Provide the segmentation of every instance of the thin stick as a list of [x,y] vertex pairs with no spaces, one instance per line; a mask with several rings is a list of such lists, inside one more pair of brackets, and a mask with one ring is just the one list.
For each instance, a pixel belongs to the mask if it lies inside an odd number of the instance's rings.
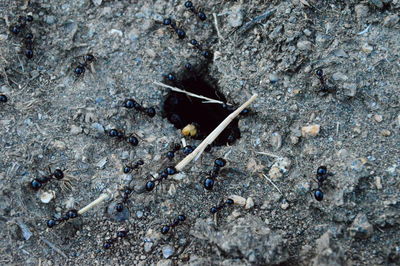
[[283,194],[279,188],[273,183],[273,181],[264,174],[262,174],[272,185],[276,188],[281,195],[283,195]]
[[[219,135],[229,124],[232,121],[240,114],[240,112],[248,106],[257,98],[258,94],[254,94],[251,98],[242,105],[221,122],[221,124],[210,133],[205,140],[201,142],[199,146],[190,154],[185,157],[182,161],[178,163],[175,167],[177,171],[180,171],[186,166],[194,159],[199,158],[202,153],[208,145],[212,143]],[[105,200],[111,198],[111,193],[103,193],[95,200],[89,204],[85,207],[79,210],[78,213],[80,215],[88,211]],[[157,178],[158,174],[153,177]]]
[[189,96],[205,100],[208,102],[206,103],[212,103],[225,104],[224,102],[210,98],[192,93],[184,90],[178,89],[180,88],[173,87],[163,83],[159,82],[155,81],[157,82],[152,82],[155,84],[162,87],[170,89],[173,91],[183,93],[189,95]]
[[213,14],[214,22],[217,33],[217,35],[219,39],[219,44],[221,44],[221,40],[223,40],[223,38],[220,32],[218,23],[217,16],[214,12]]
[[276,158],[281,158],[281,157],[272,153],[268,152],[254,152],[257,154],[265,155]]
[[176,165],[175,167],[177,171],[181,171],[184,167],[194,159],[196,158],[196,161],[208,145],[212,143],[219,135],[229,124],[230,122],[234,120],[235,117],[239,115],[241,111],[251,104],[257,97],[259,95],[255,94],[250,98],[250,99],[243,104],[226,118],[222,121],[220,125],[211,132],[204,141],[202,141],[200,145],[190,154],[184,158],[181,162]]
[[103,193],[95,200],[89,204],[78,211],[78,214],[81,215],[88,211],[92,208],[99,204],[105,200],[106,200],[112,197],[111,196],[109,193]]
[[250,21],[244,24],[238,31],[239,34],[242,34],[246,32],[256,25],[256,24],[260,23],[264,20],[272,16],[276,11],[276,9],[269,9],[271,10],[267,10],[262,14],[256,17]]
[[52,243],[46,239],[42,237],[40,237],[40,240],[47,244],[48,246],[61,255],[65,258],[68,258],[68,256],[61,250]]

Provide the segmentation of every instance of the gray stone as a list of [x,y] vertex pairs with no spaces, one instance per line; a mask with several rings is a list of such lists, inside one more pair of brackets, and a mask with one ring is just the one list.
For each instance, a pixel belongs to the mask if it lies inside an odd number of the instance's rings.
[[331,234],[328,230],[328,232],[324,233],[320,238],[316,240],[316,251],[317,255],[312,261],[312,265],[316,266],[323,265],[328,266],[345,265],[345,257],[343,249],[340,246],[336,245],[334,241],[331,241]]
[[169,245],[165,246],[162,249],[163,257],[166,259],[170,258],[174,253],[175,251],[174,247],[173,247]]
[[236,5],[231,8],[230,13],[227,18],[227,23],[228,21],[229,26],[235,28],[241,26],[243,23],[243,15],[242,6],[240,5]]
[[369,10],[368,6],[367,6],[360,4],[355,6],[355,11],[357,19],[360,20],[363,18],[367,17]]
[[27,225],[20,220],[17,220],[17,223],[20,229],[21,229],[22,235],[25,240],[29,240],[33,234],[29,229]]
[[365,239],[371,237],[373,233],[373,226],[369,222],[366,215],[362,213],[359,213],[354,220],[351,226],[348,230],[351,237],[356,238],[363,238]]
[[299,41],[297,44],[297,48],[300,50],[304,51],[308,51],[312,50],[313,44],[309,41]]
[[383,25],[387,27],[392,27],[396,25],[399,21],[399,15],[397,14],[392,14],[394,15],[390,15],[386,17],[385,18],[383,22]]
[[383,8],[383,2],[380,0],[369,0],[370,3],[375,6],[379,8]]
[[344,84],[343,85],[344,91],[344,95],[350,97],[355,97],[357,92],[357,85],[354,83],[346,83]]
[[344,74],[340,72],[337,72],[332,75],[332,79],[336,81],[347,81],[348,79],[348,77]]

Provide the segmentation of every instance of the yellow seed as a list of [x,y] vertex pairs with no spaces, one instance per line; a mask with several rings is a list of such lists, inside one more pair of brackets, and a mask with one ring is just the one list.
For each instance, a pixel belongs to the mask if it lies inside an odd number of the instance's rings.
[[196,127],[192,124],[189,124],[182,129],[182,134],[185,136],[189,136],[194,137],[195,135],[196,137],[197,131]]

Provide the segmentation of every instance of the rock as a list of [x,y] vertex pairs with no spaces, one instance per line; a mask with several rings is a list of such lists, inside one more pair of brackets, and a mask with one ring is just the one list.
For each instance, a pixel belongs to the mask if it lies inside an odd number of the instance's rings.
[[243,24],[243,15],[242,6],[240,5],[236,5],[231,8],[230,13],[227,18],[227,21],[230,27],[234,28],[239,27]]
[[171,260],[159,260],[161,261],[157,262],[156,266],[172,266],[173,264]]
[[385,137],[389,137],[391,135],[391,131],[387,130],[388,129],[383,129],[380,134]]
[[379,8],[383,8],[383,2],[380,0],[369,0],[370,3],[375,6]]
[[380,176],[375,176],[375,185],[378,190],[382,189],[383,188],[381,178]]
[[361,48],[361,50],[365,53],[369,54],[373,51],[373,47],[367,43],[364,43]]
[[273,84],[279,81],[279,76],[275,73],[270,73],[269,76],[270,83]]
[[169,245],[165,246],[162,249],[163,257],[166,259],[170,258],[174,253],[175,251],[174,247],[173,247]]
[[154,243],[152,242],[145,242],[144,247],[144,252],[147,253],[151,252],[154,245]]
[[51,25],[57,22],[57,21],[56,17],[52,15],[49,15],[45,17],[45,22],[50,25]]
[[284,210],[288,209],[290,205],[289,204],[286,200],[284,200],[281,205],[280,207]]
[[357,92],[357,85],[354,83],[344,83],[343,85],[344,91],[344,95],[348,97],[355,97]]
[[302,137],[308,138],[306,137],[314,137],[318,135],[320,130],[320,125],[316,124],[315,125],[305,126],[301,128],[301,131]]
[[282,139],[281,135],[277,132],[273,132],[270,141],[271,146],[272,146],[274,151],[276,151],[280,149],[282,145]]
[[141,210],[137,211],[136,212],[137,219],[138,217],[139,219],[143,217],[144,214],[143,211],[139,211]]
[[93,4],[98,7],[99,6],[102,4],[102,0],[92,0]]
[[360,4],[355,6],[355,11],[357,19],[360,20],[363,18],[366,18],[368,14],[369,10],[368,6],[367,6]]
[[312,259],[312,265],[315,266],[323,265],[327,266],[346,265],[345,260],[345,255],[344,251],[340,246],[335,244],[337,242],[331,241],[331,233],[327,230],[320,238],[316,240],[316,253],[317,253],[316,257]]
[[74,135],[78,135],[78,134],[82,133],[82,128],[79,126],[71,125],[70,130],[70,134]]
[[283,27],[282,25],[277,25],[279,26],[276,26],[274,30],[269,34],[269,38],[272,40],[276,39],[283,34],[281,34]]
[[117,35],[119,37],[123,37],[123,32],[121,30],[115,29],[111,29],[109,32],[110,35]]
[[26,240],[29,240],[33,234],[29,229],[27,225],[20,220],[18,218],[17,223],[18,225],[21,230],[23,238]]
[[51,200],[55,198],[55,192],[50,190],[51,191],[46,192],[46,191],[41,193],[40,196],[40,198],[41,202],[46,204],[50,202]]
[[332,75],[332,79],[336,81],[347,81],[348,79],[348,77],[342,73],[341,72],[337,72]]
[[245,209],[249,209],[253,208],[255,204],[254,205],[254,200],[250,197],[246,199],[245,208]]
[[94,129],[95,129],[100,133],[104,133],[105,131],[104,126],[99,123],[92,123],[91,127]]
[[232,195],[227,198],[229,198],[233,200],[235,205],[242,206],[243,208],[246,204],[246,199],[243,197],[236,195]]
[[211,225],[207,225],[203,220],[198,219],[193,229],[194,232],[209,232],[206,236],[202,235],[210,242],[216,244],[220,250],[232,257],[242,257],[247,260],[250,264],[259,265],[273,265],[281,263],[288,259],[288,252],[286,243],[282,236],[266,227],[265,222],[261,219],[252,215],[246,215],[248,216],[239,218],[224,231],[216,231]]
[[383,23],[384,26],[388,27],[392,27],[396,25],[399,21],[399,15],[397,14],[392,14],[394,15],[390,15],[384,18]]
[[280,158],[278,158],[274,164],[272,166],[268,174],[270,178],[274,179],[279,178],[281,177],[289,171],[291,163],[290,159],[282,157]]
[[373,227],[369,222],[366,215],[362,213],[359,213],[354,220],[351,226],[348,230],[351,237],[356,238],[361,238],[365,239],[371,237],[373,233]]
[[297,48],[302,51],[308,51],[312,50],[313,44],[309,41],[298,41],[297,44]]
[[100,169],[104,169],[104,168],[107,163],[108,159],[107,157],[103,157],[96,165],[96,167]]
[[377,114],[376,113],[373,117],[375,121],[379,123],[383,121],[383,119],[382,115]]
[[303,32],[306,36],[311,36],[312,32],[308,29],[304,29]]

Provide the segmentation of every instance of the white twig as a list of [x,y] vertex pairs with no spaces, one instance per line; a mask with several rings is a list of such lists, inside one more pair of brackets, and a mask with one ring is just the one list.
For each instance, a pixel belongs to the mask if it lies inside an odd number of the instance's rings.
[[[170,86],[166,84],[159,82],[152,82],[156,85],[166,88],[170,89],[173,91],[183,93],[189,95],[189,96],[205,100],[208,102],[206,103],[212,103],[225,104],[224,102],[210,98],[192,93],[172,86]],[[229,105],[228,102],[227,104]]]
[[81,215],[88,211],[92,208],[99,204],[105,200],[111,198],[111,194],[107,193],[103,193],[95,200],[89,204],[78,211],[78,214]]
[[281,156],[273,154],[274,153],[266,152],[254,152],[257,154],[265,155],[276,158],[281,158]]
[[[197,148],[190,154],[185,157],[182,161],[178,163],[175,167],[177,171],[181,171],[186,166],[194,159],[198,159],[207,146],[213,142],[219,135],[229,124],[235,117],[239,115],[240,112],[248,106],[256,99],[258,95],[254,94],[250,99],[243,104],[226,118],[221,122],[221,124],[210,133],[205,140],[203,140]],[[103,193],[95,200],[83,208],[78,211],[79,216],[80,215],[88,211],[105,200],[109,199],[113,196],[109,193]],[[157,173],[154,177],[155,178],[159,177]]]
[[283,194],[279,188],[273,183],[273,181],[264,174],[262,174],[276,189],[282,196]]
[[219,44],[222,42],[220,41],[224,39],[223,38],[220,32],[218,22],[216,13],[213,13],[214,22],[217,33],[217,35],[219,39]]

